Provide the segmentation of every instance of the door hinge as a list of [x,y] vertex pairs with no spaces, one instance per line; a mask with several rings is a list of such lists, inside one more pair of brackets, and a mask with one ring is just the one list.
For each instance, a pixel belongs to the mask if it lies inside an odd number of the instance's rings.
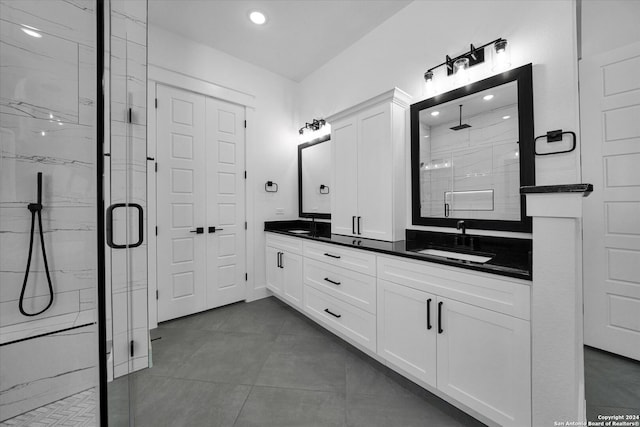
[[155,230],[155,234],[157,237],[158,233],[158,228],[156,225]]
[[158,106],[158,100],[159,99],[155,98],[155,107],[157,110]]
[[156,290],[156,300],[160,299],[159,298],[159,292],[160,291]]
[[244,120],[244,128],[247,128],[247,120]]
[[245,281],[249,280],[248,279],[248,273],[245,273]]
[[247,223],[246,220],[244,226],[245,230],[247,230]]
[[159,171],[158,170],[158,163],[155,163],[155,172]]
[[130,357],[133,357],[134,355],[134,342],[132,339],[130,342]]
[[128,123],[132,123],[132,108],[129,108],[128,111]]

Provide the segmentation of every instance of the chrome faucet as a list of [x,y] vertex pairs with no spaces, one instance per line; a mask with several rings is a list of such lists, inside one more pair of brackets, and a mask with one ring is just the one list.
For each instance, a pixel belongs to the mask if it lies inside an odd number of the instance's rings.
[[466,233],[466,226],[465,221],[461,220],[459,221],[458,221],[456,225],[456,229],[460,230],[461,228],[462,232],[463,237]]

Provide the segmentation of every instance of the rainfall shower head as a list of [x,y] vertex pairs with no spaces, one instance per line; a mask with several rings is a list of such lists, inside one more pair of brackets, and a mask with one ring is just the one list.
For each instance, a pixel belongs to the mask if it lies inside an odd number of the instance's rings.
[[462,122],[462,104],[458,107],[460,107],[460,112],[459,125],[452,127],[449,129],[456,131],[467,128],[469,128],[472,126],[470,125],[465,123],[464,125]]

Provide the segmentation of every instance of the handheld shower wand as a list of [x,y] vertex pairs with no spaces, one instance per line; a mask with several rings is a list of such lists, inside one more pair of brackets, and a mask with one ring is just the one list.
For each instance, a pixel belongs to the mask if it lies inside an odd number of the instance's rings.
[[[28,208],[31,213],[31,225],[29,251],[25,275],[19,301],[19,309],[22,314],[29,317],[36,316],[43,313],[51,307],[54,297],[53,287],[49,271],[45,247],[41,215],[42,207],[42,172],[37,172],[37,203],[29,203]],[[23,309],[24,297],[27,285],[31,262],[32,257],[36,214],[38,218],[39,232],[45,270],[49,291],[49,301],[45,308],[38,312],[32,313],[28,313]]]

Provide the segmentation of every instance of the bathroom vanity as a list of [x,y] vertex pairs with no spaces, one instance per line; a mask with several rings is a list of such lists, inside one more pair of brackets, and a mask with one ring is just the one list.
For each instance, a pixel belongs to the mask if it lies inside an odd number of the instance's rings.
[[276,296],[367,354],[432,392],[472,413],[484,421],[506,426],[527,426],[531,421],[530,314],[530,240],[520,239],[513,246],[499,238],[477,236],[481,248],[495,255],[489,262],[481,263],[437,255],[420,253],[429,241],[443,244],[446,233],[417,233],[408,229],[407,235],[411,240],[388,242],[331,234],[328,223],[301,221],[266,222],[267,286]]
[[[300,216],[313,219],[265,222],[267,288],[282,300],[375,359],[488,424],[519,427],[532,425],[531,322],[532,239],[473,234],[473,229],[531,232],[531,223],[519,187],[534,184],[532,78],[530,64],[411,105],[407,115],[409,96],[396,88],[327,118],[331,126],[331,154],[330,215],[316,215],[303,210],[302,205],[319,206],[306,192],[318,192],[323,178],[311,179],[311,171],[328,169],[302,162],[318,149],[320,141],[299,147]],[[411,203],[406,203],[406,148],[405,128],[411,128]],[[406,205],[410,205],[412,225],[449,228],[448,233],[406,228]]]

